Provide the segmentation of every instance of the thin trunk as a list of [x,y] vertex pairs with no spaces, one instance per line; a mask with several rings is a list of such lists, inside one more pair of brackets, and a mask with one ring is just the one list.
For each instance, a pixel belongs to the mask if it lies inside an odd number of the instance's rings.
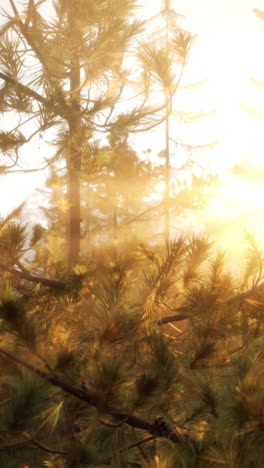
[[[165,198],[165,242],[168,243],[170,239],[170,208],[169,204],[170,190],[170,135],[169,137],[170,129],[170,105],[168,92],[166,92],[167,105],[166,108],[165,133]],[[166,20],[166,37],[167,49],[169,45],[169,21],[168,17],[170,8],[170,0],[165,0],[164,2],[165,12],[167,13]]]
[[[69,122],[70,142],[68,161],[68,198],[69,206],[68,229],[68,262],[70,266],[78,262],[80,253],[80,182],[81,160],[81,152],[78,146],[78,135],[80,127],[80,120],[78,114],[79,101],[75,98],[76,100],[73,105],[73,106],[77,112],[73,112],[74,118]],[[77,89],[80,82],[80,74],[77,63],[76,66],[71,72],[71,90]]]
[[[69,267],[77,263],[78,263],[80,254],[80,240],[81,236],[80,227],[80,183],[81,161],[81,150],[78,143],[80,132],[81,123],[80,112],[80,94],[79,90],[80,86],[80,62],[77,50],[71,62],[70,79],[70,87],[72,95],[72,115],[69,121],[69,136],[70,140],[67,169],[68,173],[68,201],[69,205],[68,218],[68,263]],[[70,18],[70,22],[73,24],[74,18]],[[75,29],[73,25],[72,29],[75,34]]]
[[170,144],[169,137],[169,112],[168,105],[166,110],[165,135],[165,188],[165,240],[167,243],[170,239],[170,209],[169,205],[170,189],[170,147],[169,142]]
[[115,204],[113,210],[112,226],[113,228],[113,241],[114,243],[117,242],[118,236],[118,224],[117,207],[117,200],[115,200]]

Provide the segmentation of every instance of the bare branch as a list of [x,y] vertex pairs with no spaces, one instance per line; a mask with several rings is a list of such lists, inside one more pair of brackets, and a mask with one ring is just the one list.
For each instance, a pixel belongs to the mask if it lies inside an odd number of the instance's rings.
[[[48,167],[56,160],[57,156],[56,154],[55,156],[48,161],[45,165],[39,168],[25,169],[9,170],[5,171],[5,174],[18,173],[28,173],[42,171]],[[3,169],[3,165],[1,168],[0,169]]]

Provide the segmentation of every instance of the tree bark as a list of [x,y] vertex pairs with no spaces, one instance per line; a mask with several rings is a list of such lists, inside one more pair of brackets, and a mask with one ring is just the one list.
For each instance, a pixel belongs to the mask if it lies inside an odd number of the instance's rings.
[[[68,202],[69,206],[68,210],[68,266],[70,268],[79,261],[80,253],[80,242],[81,238],[80,225],[80,183],[81,161],[80,135],[81,121],[80,90],[80,61],[78,51],[76,50],[71,62],[70,77],[70,86],[72,101],[72,114],[69,122],[69,149],[67,169],[68,189]],[[77,34],[72,13],[70,13],[69,21],[72,26],[73,40],[76,39],[75,34]]]
[[68,173],[68,201],[69,205],[68,218],[68,264],[71,266],[78,263],[80,254],[80,182],[81,160],[81,152],[74,143],[76,136],[76,131],[79,123],[71,122],[69,127],[70,131],[70,137],[73,141],[70,146],[67,169]]

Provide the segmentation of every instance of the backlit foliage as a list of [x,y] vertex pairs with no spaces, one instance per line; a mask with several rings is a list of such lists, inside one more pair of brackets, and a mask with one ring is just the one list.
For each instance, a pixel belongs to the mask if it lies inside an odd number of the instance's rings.
[[[61,274],[47,252],[47,265],[53,264],[53,280],[64,280],[65,289],[49,288],[40,282],[35,285],[26,277],[18,279],[11,270],[22,264],[25,274],[31,267],[20,247],[24,235],[22,229],[13,242],[17,242],[17,254],[3,273],[1,281],[1,348],[64,383],[87,390],[92,397],[92,403],[86,403],[57,385],[36,375],[0,352],[1,377],[1,432],[0,459],[3,466],[15,466],[27,463],[29,467],[45,465],[50,467],[87,466],[154,466],[158,459],[161,466],[203,467],[218,466],[261,466],[263,437],[263,319],[263,288],[260,274],[252,289],[248,291],[243,274],[241,281],[228,275],[224,268],[224,258],[205,237],[179,238],[165,247],[133,244],[95,249],[73,271],[70,277]],[[134,427],[118,417],[118,413],[133,415],[159,428],[158,436]],[[42,248],[37,228],[34,228],[35,249]],[[18,224],[10,217],[4,225],[10,229]],[[260,271],[263,260],[260,255],[258,261]],[[175,438],[170,440],[172,430]]]

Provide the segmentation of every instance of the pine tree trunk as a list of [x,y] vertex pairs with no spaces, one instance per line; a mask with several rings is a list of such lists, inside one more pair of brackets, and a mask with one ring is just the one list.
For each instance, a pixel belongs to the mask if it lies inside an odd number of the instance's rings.
[[[165,243],[168,243],[170,240],[170,205],[169,201],[170,197],[170,172],[171,174],[170,165],[170,105],[169,101],[170,97],[168,92],[166,90],[166,95],[167,103],[166,110],[165,133],[165,208]],[[170,0],[164,0],[164,9],[167,13],[166,18],[166,45],[169,49],[169,17],[168,17],[170,9]]]
[[115,200],[115,205],[113,209],[112,227],[113,229],[113,242],[115,243],[117,241],[118,235],[118,225],[117,208],[117,200]]
[[164,195],[165,203],[165,243],[169,242],[170,238],[170,207],[169,203],[170,193],[170,157],[169,134],[169,112],[168,107],[167,105],[166,114],[166,121],[165,126],[166,124],[165,133],[165,140],[166,144],[165,151],[165,197]]
[[[69,121],[69,150],[67,167],[68,177],[68,201],[69,205],[68,218],[68,263],[69,267],[77,263],[78,263],[80,254],[80,240],[81,236],[80,227],[80,183],[81,161],[80,135],[81,121],[80,94],[79,90],[80,86],[80,62],[77,51],[72,60],[70,74],[70,86],[72,98],[72,115]],[[72,30],[75,31],[73,22],[75,18],[71,18],[73,26]]]

